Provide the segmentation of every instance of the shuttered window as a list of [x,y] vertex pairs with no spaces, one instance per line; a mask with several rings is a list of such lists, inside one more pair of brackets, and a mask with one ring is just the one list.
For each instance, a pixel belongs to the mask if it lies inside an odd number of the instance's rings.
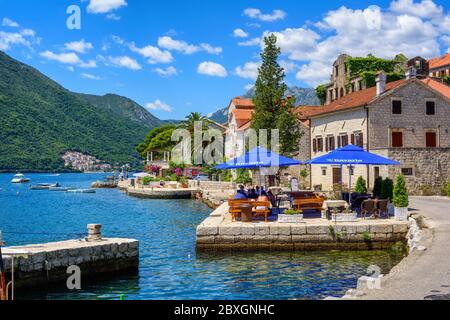
[[351,134],[351,144],[354,145],[355,145],[355,135],[353,134]]
[[401,132],[392,132],[392,147],[395,148],[399,148],[403,147],[403,133]]
[[395,114],[402,114],[402,101],[400,100],[393,100],[392,103],[392,113]]
[[316,153],[317,151],[317,139],[314,138],[313,141],[313,152]]
[[426,132],[426,147],[429,148],[436,148],[437,146],[437,137],[436,132]]

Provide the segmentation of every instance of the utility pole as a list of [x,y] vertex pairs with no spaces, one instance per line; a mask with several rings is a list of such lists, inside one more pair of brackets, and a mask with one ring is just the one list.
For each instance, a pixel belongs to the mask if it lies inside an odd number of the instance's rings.
[[1,248],[3,244],[2,232],[0,230],[0,301],[6,301],[7,299],[6,277],[6,270],[5,270],[3,261],[2,252]]

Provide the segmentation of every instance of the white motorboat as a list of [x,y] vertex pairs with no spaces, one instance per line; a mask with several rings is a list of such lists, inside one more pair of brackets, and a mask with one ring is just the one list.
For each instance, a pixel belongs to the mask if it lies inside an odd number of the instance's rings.
[[23,183],[27,183],[31,181],[31,179],[27,178],[22,174],[16,174],[11,181],[11,183],[19,184]]

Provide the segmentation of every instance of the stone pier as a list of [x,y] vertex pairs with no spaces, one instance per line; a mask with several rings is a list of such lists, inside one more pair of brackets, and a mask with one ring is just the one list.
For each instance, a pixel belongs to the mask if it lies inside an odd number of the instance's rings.
[[255,250],[337,250],[361,250],[384,249],[390,247],[398,242],[406,243],[406,237],[410,223],[391,220],[365,220],[359,219],[354,222],[334,222],[323,219],[306,219],[301,223],[285,223],[257,221],[252,223],[232,222],[228,210],[228,204],[224,203],[198,226],[196,242],[198,251]]
[[103,274],[114,274],[124,272],[130,272],[137,273],[139,264],[139,241],[131,239],[109,238],[102,238],[99,225],[89,225],[90,231],[88,238],[81,240],[72,240],[59,242],[3,248],[3,258],[8,277],[10,280],[12,258],[9,254],[17,254],[14,258],[15,287],[31,287],[52,284],[65,284],[68,277],[67,270],[68,266],[79,266],[82,278]]

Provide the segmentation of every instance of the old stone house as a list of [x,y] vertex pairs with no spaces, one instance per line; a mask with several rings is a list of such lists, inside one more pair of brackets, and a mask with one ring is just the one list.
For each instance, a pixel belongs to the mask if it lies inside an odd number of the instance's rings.
[[[407,79],[388,83],[383,72],[377,76],[377,86],[351,93],[323,107],[307,111],[308,106],[302,108],[308,115],[310,130],[310,143],[311,157],[315,158],[347,144],[358,145],[369,151],[397,160],[402,164],[398,167],[379,167],[357,166],[351,172],[347,168],[343,170],[343,182],[349,181],[349,174],[354,175],[353,184],[359,176],[365,177],[371,189],[376,176],[393,177],[402,172],[406,177],[411,194],[431,193],[440,193],[443,185],[450,180],[450,87],[430,78],[418,79],[415,72],[409,72]],[[341,167],[311,166],[311,185],[324,190],[332,190],[334,185],[341,181]]]
[[429,60],[429,73],[430,77],[442,78],[442,77],[446,76],[450,76],[450,53],[448,53],[441,57],[435,58]]

